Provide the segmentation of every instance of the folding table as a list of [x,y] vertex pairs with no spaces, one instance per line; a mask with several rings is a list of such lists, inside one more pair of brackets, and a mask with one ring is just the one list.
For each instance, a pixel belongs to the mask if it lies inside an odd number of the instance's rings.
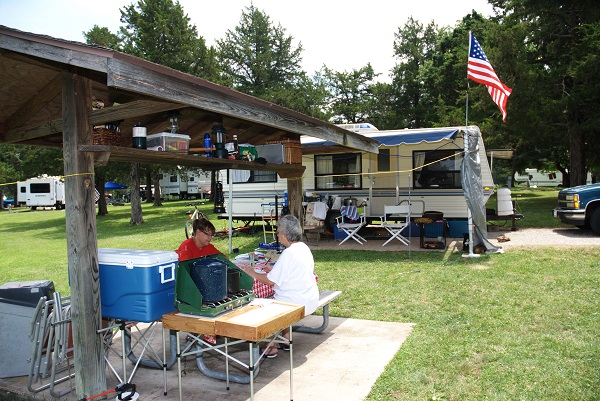
[[[253,360],[254,348],[260,342],[267,342],[272,343],[285,341],[280,334],[286,328],[290,328],[290,400],[293,399],[293,354],[292,325],[304,317],[304,306],[279,302],[271,300],[260,300],[216,317],[205,317],[179,313],[174,312],[163,316],[163,328],[190,333],[194,339],[200,340],[195,334],[206,334],[226,337],[224,344],[213,345],[203,342],[206,348],[194,349],[189,346],[182,351],[179,336],[177,334],[177,359],[179,399],[183,400],[182,391],[181,358],[188,355],[197,354],[210,350],[214,350],[225,356],[226,369],[227,389],[229,388],[229,373],[228,363],[230,359],[235,362],[249,369],[251,400],[254,400],[254,374],[261,360]],[[227,346],[245,342],[249,343],[249,364],[247,365],[229,355]],[[235,340],[230,343],[228,339]],[[164,373],[166,378],[166,369]]]

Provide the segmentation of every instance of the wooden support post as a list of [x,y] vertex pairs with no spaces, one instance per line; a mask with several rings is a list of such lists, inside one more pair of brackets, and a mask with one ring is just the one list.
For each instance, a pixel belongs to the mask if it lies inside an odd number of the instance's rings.
[[106,391],[105,363],[103,357],[103,345],[97,332],[101,325],[97,237],[95,209],[94,166],[93,154],[79,151],[77,146],[92,144],[92,128],[88,121],[88,113],[91,109],[91,81],[73,72],[62,72],[63,149],[65,180],[66,232],[68,256],[69,281],[71,289],[71,303],[74,349],[75,379],[77,399],[85,398]]
[[296,177],[294,178],[288,178],[287,182],[288,200],[290,211],[290,213],[298,218],[303,226],[304,212],[302,205],[303,198],[302,193],[302,177]]

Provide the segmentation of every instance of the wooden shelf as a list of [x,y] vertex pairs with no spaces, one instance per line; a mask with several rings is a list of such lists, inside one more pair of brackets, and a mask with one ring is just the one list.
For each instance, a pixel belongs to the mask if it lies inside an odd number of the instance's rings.
[[155,151],[142,149],[123,147],[104,145],[81,145],[78,149],[83,152],[89,152],[94,154],[95,164],[101,166],[105,165],[110,161],[152,164],[159,164],[182,165],[192,167],[197,167],[207,171],[227,169],[268,171],[275,171],[282,178],[287,178],[302,177],[305,167],[300,164],[278,164],[270,163],[262,164],[240,160],[213,158],[184,154],[173,152]]

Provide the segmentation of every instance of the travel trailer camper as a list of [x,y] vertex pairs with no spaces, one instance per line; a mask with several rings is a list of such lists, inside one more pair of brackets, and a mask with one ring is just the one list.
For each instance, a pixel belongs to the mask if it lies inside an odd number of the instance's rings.
[[[557,187],[563,185],[563,174],[559,171],[544,171],[532,168],[526,168],[524,174],[516,174],[515,179],[516,182],[533,188],[542,187]],[[586,179],[586,184],[592,183],[592,178],[591,173],[588,172]]]
[[189,199],[193,198],[197,199],[201,199],[210,193],[211,182],[210,181],[210,173],[181,172],[177,174],[160,173],[159,183],[161,191],[161,196],[176,196],[180,199]]
[[52,177],[44,175],[39,177],[29,179],[21,182],[17,182],[17,204],[29,207],[35,210],[38,207],[54,207],[58,210],[65,208],[65,199],[64,180],[59,177]]
[[[363,153],[340,147],[319,139],[307,137],[302,138],[302,163],[306,168],[303,177],[303,189],[308,196],[329,200],[334,209],[344,203],[351,203],[361,207],[367,217],[377,218],[383,215],[385,205],[396,205],[405,200],[424,202],[425,210],[442,212],[445,218],[456,219],[467,219],[468,212],[461,181],[461,166],[463,155],[465,127],[393,130],[380,131],[371,124],[356,124],[342,126],[379,141],[379,154]],[[272,172],[232,171],[233,215],[262,215],[262,206],[275,202],[275,195],[282,203],[288,183]],[[481,171],[481,180],[484,202],[488,200],[495,189],[483,141],[480,134],[477,142]],[[229,212],[228,197],[228,178],[226,170],[219,173],[224,184],[226,208]]]

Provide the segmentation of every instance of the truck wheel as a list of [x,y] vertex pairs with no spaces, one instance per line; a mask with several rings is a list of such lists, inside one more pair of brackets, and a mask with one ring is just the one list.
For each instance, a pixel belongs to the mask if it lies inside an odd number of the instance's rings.
[[600,207],[599,207],[594,210],[594,211],[591,216],[589,221],[590,227],[595,234],[600,236]]

